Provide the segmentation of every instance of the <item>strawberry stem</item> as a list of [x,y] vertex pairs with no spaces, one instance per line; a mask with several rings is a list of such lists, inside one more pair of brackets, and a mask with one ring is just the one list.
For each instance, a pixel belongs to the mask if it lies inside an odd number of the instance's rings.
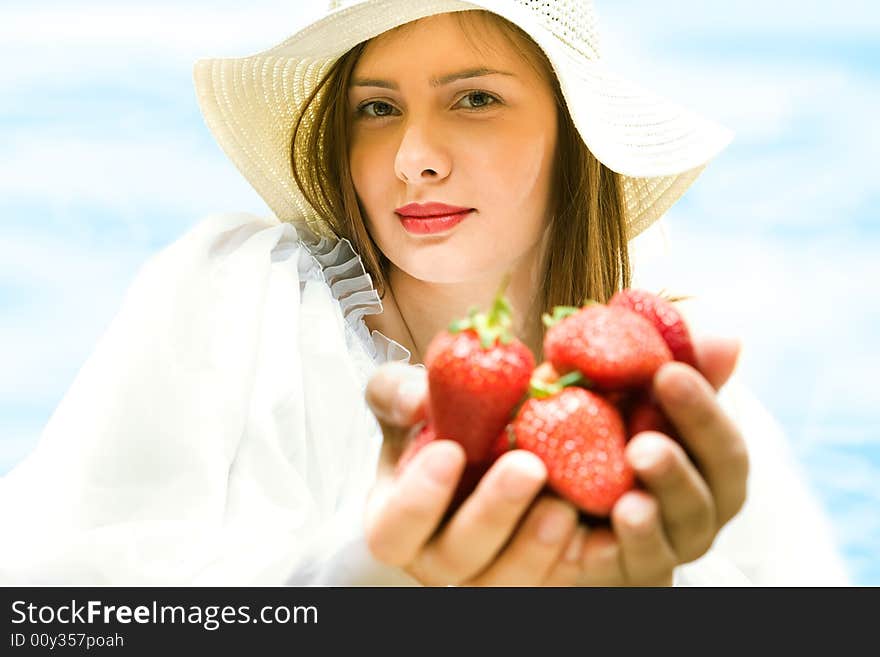
[[536,398],[545,398],[556,394],[557,390],[555,384],[548,383],[537,379],[530,380],[529,391],[530,396]]
[[670,292],[663,288],[655,295],[671,303],[676,303],[682,301],[689,300],[695,298],[693,295],[674,295]]
[[481,346],[485,349],[489,349],[499,340],[504,344],[508,344],[513,340],[512,327],[512,307],[504,295],[504,291],[511,280],[511,275],[508,271],[503,277],[491,307],[488,313],[480,313],[476,306],[470,308],[467,318],[456,320],[450,323],[448,330],[452,333],[456,333],[466,330],[472,330],[478,334]]
[[542,321],[545,326],[549,328],[555,325],[565,318],[578,312],[580,308],[572,306],[555,306],[552,310],[552,315],[543,312]]
[[530,396],[538,398],[545,398],[559,393],[566,387],[573,386],[579,384],[590,385],[590,381],[583,376],[580,371],[575,370],[563,376],[551,383],[534,377],[530,380],[529,392]]
[[588,379],[585,378],[579,370],[574,370],[559,378],[556,383],[560,388],[575,385],[581,382],[588,382]]

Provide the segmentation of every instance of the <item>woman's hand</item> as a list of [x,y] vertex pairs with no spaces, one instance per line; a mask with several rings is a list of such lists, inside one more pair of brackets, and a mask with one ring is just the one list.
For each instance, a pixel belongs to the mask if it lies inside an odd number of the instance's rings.
[[736,426],[720,407],[715,394],[734,370],[740,347],[737,341],[708,338],[695,342],[699,371],[683,363],[669,363],[659,370],[654,381],[655,395],[677,430],[687,451],[669,436],[655,432],[643,432],[631,438],[625,454],[646,490],[626,493],[612,509],[611,524],[613,531],[599,529],[585,535],[579,568],[560,563],[548,580],[552,585],[632,585],[665,586],[672,584],[673,567],[695,560],[708,550],[720,529],[738,512],[745,500],[748,460],[745,443]]
[[[741,434],[718,404],[715,394],[733,372],[740,349],[736,341],[709,338],[695,341],[699,371],[681,363],[669,363],[656,373],[654,394],[677,429],[684,446],[659,432],[644,432],[629,440],[626,455],[646,489],[626,493],[612,509],[611,530],[576,526],[577,509],[561,499],[542,496],[532,503],[547,475],[539,459],[521,449],[510,452],[496,462],[473,493],[439,534],[435,534],[464,466],[464,452],[454,441],[437,441],[424,447],[396,481],[391,474],[409,428],[424,419],[427,404],[425,371],[397,364],[373,377],[366,394],[386,434],[381,477],[372,497],[368,517],[368,542],[377,559],[397,565],[425,584],[669,586],[675,566],[697,559],[709,549],[721,528],[739,511],[745,499],[749,457]],[[562,541],[548,545],[539,541],[539,527],[554,518]],[[410,400],[396,407],[397,391],[413,393]],[[522,498],[515,502],[506,491],[521,485]]]
[[573,505],[551,496],[536,497],[546,481],[546,469],[538,457],[521,449],[508,453],[493,464],[475,490],[446,523],[440,526],[465,464],[464,451],[456,441],[438,440],[423,447],[397,478],[392,473],[408,430],[426,417],[426,371],[394,362],[379,367],[367,387],[367,400],[379,420],[385,436],[379,476],[368,503],[366,530],[368,547],[378,560],[400,568],[425,585],[542,585],[559,562],[564,562],[565,549],[575,534],[578,516]]

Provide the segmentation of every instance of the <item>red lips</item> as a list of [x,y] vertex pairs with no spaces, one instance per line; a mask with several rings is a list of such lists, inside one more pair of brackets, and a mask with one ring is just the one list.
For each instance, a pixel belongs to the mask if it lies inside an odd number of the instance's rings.
[[395,212],[399,215],[407,217],[418,218],[448,216],[468,212],[472,208],[458,206],[454,206],[441,203],[430,202],[425,204],[411,203],[396,209]]

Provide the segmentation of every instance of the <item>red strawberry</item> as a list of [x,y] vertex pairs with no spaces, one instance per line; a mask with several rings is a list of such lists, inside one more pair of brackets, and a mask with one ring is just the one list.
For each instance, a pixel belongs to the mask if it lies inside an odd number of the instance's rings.
[[686,323],[682,315],[669,299],[643,290],[629,288],[616,292],[609,301],[608,305],[628,308],[651,321],[665,341],[671,352],[674,360],[682,361],[696,368],[696,359],[691,336]]
[[633,400],[626,415],[627,435],[628,440],[641,431],[657,431],[674,438],[678,438],[677,432],[649,391],[645,390]]
[[511,334],[511,308],[502,293],[508,281],[508,275],[501,287],[489,314],[479,314],[472,308],[469,318],[452,323],[448,330],[436,335],[428,347],[425,358],[429,387],[429,414],[439,437],[456,440],[463,445],[469,463],[485,461],[492,444],[526,394],[535,361],[530,349]]
[[515,448],[515,441],[513,436],[510,431],[510,426],[508,423],[493,443],[490,449],[489,456],[489,461],[493,462],[497,460],[505,453]]
[[395,476],[398,476],[407,466],[412,460],[421,448],[436,438],[434,430],[430,423],[425,423],[417,433],[410,440],[406,445],[395,466]]
[[626,434],[622,417],[615,407],[601,396],[579,387],[566,387],[549,397],[529,399],[521,408],[511,426],[517,448],[529,449],[543,460],[548,470],[548,485],[559,494],[575,504],[584,511],[595,516],[607,516],[620,496],[635,486],[634,474],[624,455]]
[[653,325],[642,316],[626,308],[594,303],[581,308],[556,307],[552,318],[545,314],[544,323],[549,327],[544,336],[544,355],[562,375],[577,369],[591,384],[604,391],[618,390],[649,385],[660,366],[672,359],[671,352]]
[[460,506],[473,492],[491,465],[493,461],[487,460],[481,462],[467,463],[464,469],[458,485],[451,501],[444,515],[444,519],[448,519],[457,511]]

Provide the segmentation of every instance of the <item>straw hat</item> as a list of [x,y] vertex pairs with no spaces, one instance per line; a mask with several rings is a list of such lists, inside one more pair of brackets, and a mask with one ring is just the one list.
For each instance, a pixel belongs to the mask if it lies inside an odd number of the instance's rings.
[[439,13],[483,9],[496,13],[522,28],[543,50],[556,73],[575,126],[593,155],[610,169],[623,175],[631,239],[653,223],[684,193],[708,162],[732,140],[731,131],[686,109],[642,89],[608,70],[600,55],[595,14],[591,0],[331,0],[326,14],[277,46],[244,58],[217,58],[198,60],[193,71],[196,91],[204,119],[220,145],[281,221],[305,220],[320,233],[330,236],[333,232],[310,207],[296,185],[290,166],[289,151],[293,128],[304,101],[333,63],[352,47],[404,23]]

